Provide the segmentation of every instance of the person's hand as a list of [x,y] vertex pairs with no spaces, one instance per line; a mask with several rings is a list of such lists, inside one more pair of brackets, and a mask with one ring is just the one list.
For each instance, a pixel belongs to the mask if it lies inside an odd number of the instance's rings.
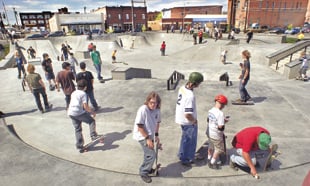
[[160,140],[158,136],[155,136],[155,141],[156,143],[160,143]]
[[94,119],[96,117],[96,113],[95,112],[91,112],[93,113],[91,114]]
[[146,141],[147,145],[150,149],[154,149],[154,144],[152,140],[151,139],[147,139]]
[[251,175],[256,178],[257,177],[259,177],[255,168],[255,167],[251,169]]
[[242,84],[245,84],[245,80],[243,78],[242,80]]

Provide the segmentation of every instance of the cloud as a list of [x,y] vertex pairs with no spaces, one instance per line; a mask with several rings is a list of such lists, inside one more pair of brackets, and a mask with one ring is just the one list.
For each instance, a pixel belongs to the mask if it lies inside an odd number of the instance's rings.
[[43,1],[31,0],[23,0],[22,3],[23,3],[29,7],[32,6],[30,5],[36,6],[47,3]]

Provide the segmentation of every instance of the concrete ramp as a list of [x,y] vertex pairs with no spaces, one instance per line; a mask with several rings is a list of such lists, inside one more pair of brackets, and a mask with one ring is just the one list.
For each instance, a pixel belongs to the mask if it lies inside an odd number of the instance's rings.
[[147,40],[145,36],[135,35],[123,35],[118,37],[120,39],[121,39],[123,44],[123,48],[127,49],[136,48],[142,48],[146,46],[150,46],[151,45],[148,40]]
[[57,60],[57,56],[60,56],[60,50],[58,50],[56,49],[56,45],[49,40],[23,40],[25,41],[21,42],[21,46],[23,46],[26,50],[22,53],[26,56],[28,56],[27,51],[26,51],[31,45],[36,51],[36,56],[42,58],[43,53],[48,53],[51,59],[53,60]]

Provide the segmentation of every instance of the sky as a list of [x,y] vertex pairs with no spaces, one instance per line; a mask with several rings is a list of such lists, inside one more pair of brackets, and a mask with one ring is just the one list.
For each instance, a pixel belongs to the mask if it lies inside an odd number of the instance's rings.
[[[59,8],[67,7],[70,12],[84,12],[84,7],[86,7],[86,12],[90,12],[90,10],[105,6],[131,6],[131,0],[1,0],[0,8],[0,12],[3,13],[4,11],[3,2],[8,16],[10,24],[15,24],[16,22],[13,9],[14,7],[17,13],[22,12],[37,12],[48,11],[57,12]],[[146,0],[146,4],[149,11],[159,11],[165,8],[169,8],[183,6],[188,6],[211,5],[223,5],[223,10],[227,10],[227,4],[228,0]],[[135,3],[135,6],[143,6],[143,4]],[[133,0],[139,2],[143,2],[143,0]],[[5,25],[8,20],[4,20]],[[18,21],[20,25],[19,15]]]

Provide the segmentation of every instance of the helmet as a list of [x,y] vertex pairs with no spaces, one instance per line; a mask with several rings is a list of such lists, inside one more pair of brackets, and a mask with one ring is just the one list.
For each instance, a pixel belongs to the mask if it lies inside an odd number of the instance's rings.
[[198,84],[202,82],[203,82],[204,79],[202,74],[198,72],[192,72],[189,77],[189,82],[193,83]]
[[227,105],[228,100],[227,97],[221,94],[219,96],[218,94],[215,98],[215,101],[217,101],[222,104]]

